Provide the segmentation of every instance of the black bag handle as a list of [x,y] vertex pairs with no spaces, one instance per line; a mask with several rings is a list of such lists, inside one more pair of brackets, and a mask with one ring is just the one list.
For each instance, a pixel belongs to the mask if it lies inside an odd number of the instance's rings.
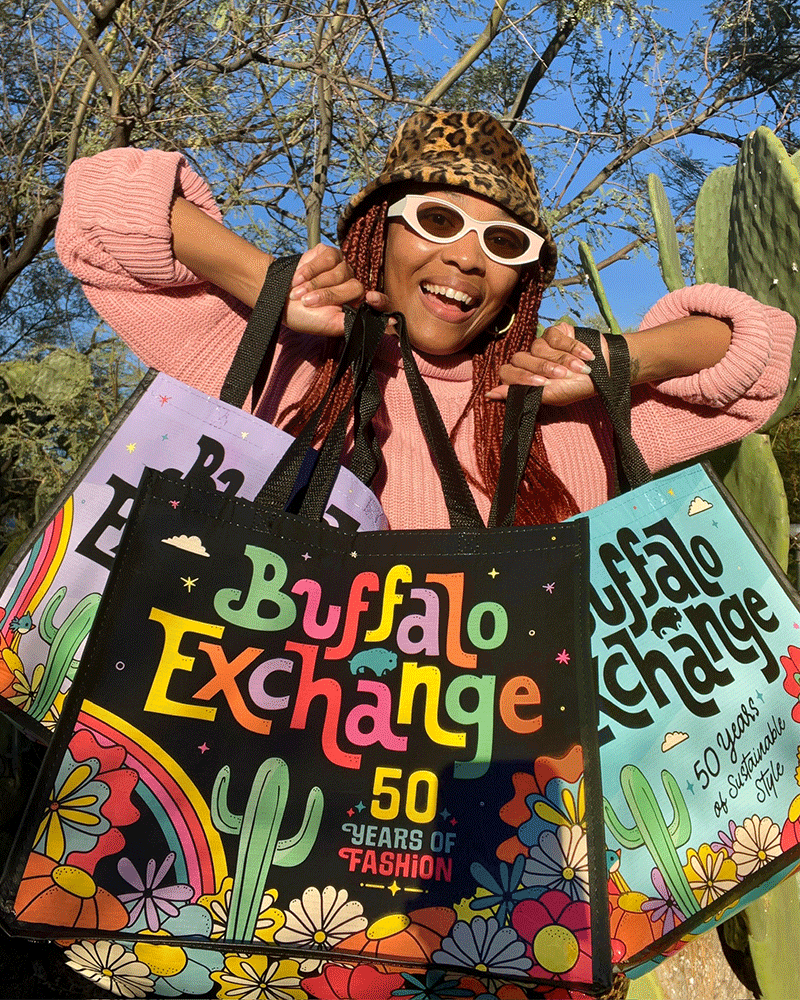
[[263,389],[285,303],[291,287],[291,282],[301,255],[296,254],[272,260],[263,285],[249,319],[220,392],[220,400],[242,408],[248,394],[252,388],[254,406]]
[[[373,359],[384,333],[388,317],[363,306],[357,311],[345,309],[345,347],[327,391],[300,433],[291,443],[255,499],[256,507],[262,515],[269,516],[280,510],[289,510],[314,520],[321,520],[338,472],[350,415],[365,384],[371,377]],[[348,368],[353,370],[353,386],[348,402],[342,409],[319,451],[311,447],[321,419]]]
[[[610,372],[603,357],[600,332],[592,328],[576,327],[575,337],[590,347],[596,359],[589,364],[591,377],[598,396],[611,421],[615,447],[617,476],[621,493],[652,480],[652,474],[631,433],[630,356],[625,337],[610,335],[605,338],[609,348]],[[513,523],[518,488],[527,462],[542,394],[541,387],[509,386],[506,408],[501,465],[489,525],[508,526]]]

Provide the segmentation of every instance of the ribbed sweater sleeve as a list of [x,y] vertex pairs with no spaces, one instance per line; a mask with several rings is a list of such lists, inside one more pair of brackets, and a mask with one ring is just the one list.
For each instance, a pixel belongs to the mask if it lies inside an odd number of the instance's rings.
[[64,265],[78,277],[90,302],[145,364],[158,368],[214,396],[218,394],[247,320],[248,309],[208,283],[203,283],[174,257],[170,226],[171,208],[176,195],[184,196],[219,221],[222,217],[207,186],[178,153],[125,148],[74,161],[66,176],[63,206],[56,233],[56,249]]

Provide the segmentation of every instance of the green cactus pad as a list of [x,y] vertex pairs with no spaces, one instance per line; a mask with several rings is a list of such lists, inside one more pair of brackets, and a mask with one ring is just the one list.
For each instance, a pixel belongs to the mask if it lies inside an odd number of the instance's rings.
[[729,276],[728,245],[730,210],[735,170],[734,166],[722,166],[713,171],[702,185],[696,204],[694,230],[695,275],[697,283],[712,283],[724,286],[728,284]]
[[772,450],[770,439],[766,434],[755,433],[747,436],[736,444],[723,448],[709,456],[712,465],[747,517],[784,571],[788,568],[789,539],[789,521],[788,506],[782,478]]
[[684,287],[685,282],[682,270],[676,228],[663,185],[659,177],[651,173],[648,177],[648,190],[659,249],[659,264],[663,279],[670,292]]
[[621,329],[614,315],[609,302],[597,267],[590,248],[585,242],[579,240],[578,245],[581,262],[587,277],[588,283],[600,311],[611,333],[616,334],[621,334]]
[[[760,127],[746,138],[736,163],[730,218],[729,247],[729,284],[746,292],[763,303],[776,306],[789,312],[797,321],[800,316],[800,173],[780,141],[768,128]],[[796,338],[793,352],[789,388],[777,411],[762,429],[770,428],[792,410],[800,392],[800,338]]]

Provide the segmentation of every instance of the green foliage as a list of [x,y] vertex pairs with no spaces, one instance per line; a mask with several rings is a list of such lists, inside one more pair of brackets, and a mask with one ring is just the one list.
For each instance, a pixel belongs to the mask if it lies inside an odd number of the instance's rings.
[[601,315],[611,333],[618,334],[622,332],[609,303],[601,278],[589,246],[585,242],[579,241],[579,251],[581,262],[594,297],[600,309]]
[[130,364],[123,345],[114,339],[91,345],[84,353],[68,348],[38,350],[30,356],[0,364],[0,554],[0,562],[4,563],[64,487],[70,476],[137,382],[141,372]]
[[676,228],[663,185],[659,177],[651,173],[648,177],[648,190],[652,215],[654,220],[659,252],[659,264],[665,284],[670,292],[686,286],[681,267],[680,253]]

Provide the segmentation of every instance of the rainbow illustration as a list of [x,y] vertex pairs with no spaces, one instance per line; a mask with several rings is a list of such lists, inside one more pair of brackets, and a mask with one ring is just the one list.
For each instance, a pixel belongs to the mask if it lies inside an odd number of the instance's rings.
[[209,808],[196,787],[184,770],[145,734],[121,718],[90,702],[84,701],[76,728],[86,727],[101,739],[121,746],[127,751],[126,764],[138,772],[140,780],[136,790],[158,823],[171,851],[176,852],[175,870],[178,881],[187,882],[195,888],[196,896],[215,893],[228,873],[224,850],[220,836],[213,824]]

